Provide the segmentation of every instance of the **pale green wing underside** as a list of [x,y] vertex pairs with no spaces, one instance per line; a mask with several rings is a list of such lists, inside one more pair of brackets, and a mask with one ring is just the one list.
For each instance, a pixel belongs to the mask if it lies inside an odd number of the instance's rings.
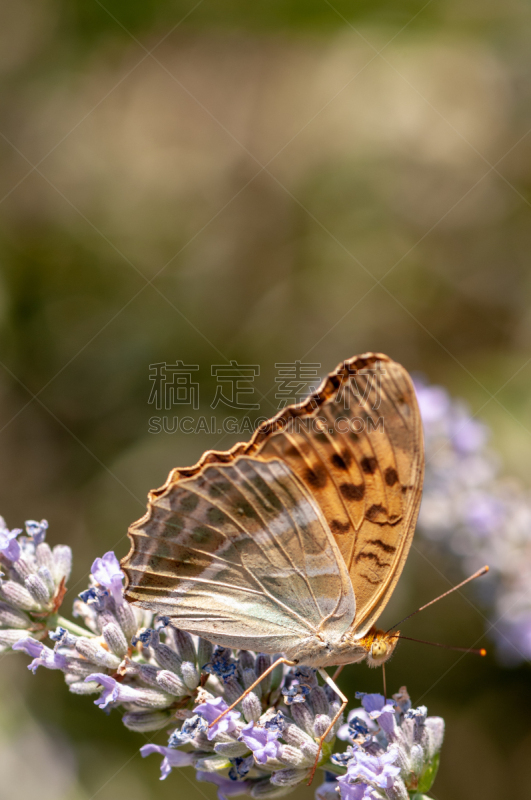
[[230,463],[207,466],[196,476],[170,485],[164,493],[152,499],[147,516],[131,527],[129,534],[134,546],[122,563],[128,579],[127,598],[173,619],[176,626],[226,646],[274,653],[292,650],[306,639],[326,630],[327,637],[340,635],[350,627],[355,615],[355,599],[346,566],[322,513],[306,489],[287,466],[277,459],[265,461],[241,455]]

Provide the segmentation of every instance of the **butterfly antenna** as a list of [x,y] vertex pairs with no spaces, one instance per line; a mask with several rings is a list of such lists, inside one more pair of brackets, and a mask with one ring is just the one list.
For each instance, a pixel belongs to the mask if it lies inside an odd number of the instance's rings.
[[487,651],[483,648],[478,649],[453,646],[448,645],[434,642],[430,642],[425,640],[421,640],[414,638],[400,635],[396,638],[405,639],[411,641],[440,647],[451,650],[475,654],[481,656],[487,656]]
[[[475,579],[487,573],[489,570],[489,566],[485,566],[460,583],[408,615],[401,620],[386,631],[386,633],[389,633],[411,617],[427,608],[465,585]],[[404,636],[399,638],[405,638]]]

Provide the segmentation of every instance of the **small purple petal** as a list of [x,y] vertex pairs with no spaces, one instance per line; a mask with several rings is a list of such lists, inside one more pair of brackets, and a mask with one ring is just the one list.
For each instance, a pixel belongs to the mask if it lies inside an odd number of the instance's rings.
[[[219,715],[229,707],[222,697],[218,697],[213,700],[209,700],[197,706],[194,711],[205,719],[210,726]],[[236,728],[236,721],[241,716],[239,712],[229,711],[220,721],[208,729],[207,734],[207,738],[211,740],[220,733],[232,733]]]
[[117,604],[123,604],[123,598],[122,586],[124,575],[120,567],[120,564],[114,552],[109,551],[101,558],[96,558],[92,565],[91,572],[95,580],[102,586],[109,589],[114,599]]
[[25,525],[27,534],[31,537],[35,545],[37,545],[44,541],[48,527],[48,523],[47,520],[42,520],[38,522],[34,520],[26,520]]
[[34,659],[27,667],[34,673],[40,665],[50,669],[57,669],[64,670],[67,665],[67,660],[64,655],[58,653],[31,637],[18,640],[12,647],[13,650],[21,650]]
[[9,561],[17,561],[20,557],[20,546],[16,538],[22,531],[22,529],[16,529],[10,530],[6,528],[2,518],[0,518],[0,551]]
[[134,703],[138,698],[138,690],[128,685],[120,683],[110,676],[104,673],[95,673],[85,677],[85,682],[95,681],[99,683],[104,687],[100,697],[93,703],[104,709],[111,704],[126,703]]
[[254,722],[249,722],[242,730],[240,738],[253,753],[256,761],[261,764],[265,764],[269,758],[275,758],[278,756],[281,746],[278,741],[279,733],[265,728],[256,727]]
[[182,767],[192,765],[194,760],[194,754],[181,751],[160,745],[150,744],[146,744],[139,749],[143,758],[155,752],[163,756],[161,764],[161,773],[160,780],[164,780],[170,773],[173,767]]

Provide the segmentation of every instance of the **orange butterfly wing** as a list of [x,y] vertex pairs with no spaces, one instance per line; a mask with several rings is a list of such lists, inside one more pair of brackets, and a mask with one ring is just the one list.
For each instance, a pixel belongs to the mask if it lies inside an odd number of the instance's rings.
[[164,487],[149,494],[151,502],[167,490],[169,486],[199,473],[209,464],[231,462],[239,455],[250,455],[265,459],[280,458],[306,487],[319,505],[343,556],[350,575],[356,600],[355,629],[360,637],[371,627],[387,602],[402,571],[412,540],[420,503],[423,475],[423,445],[421,420],[411,379],[404,368],[384,355],[368,353],[343,362],[323,382],[317,391],[301,404],[288,407],[259,427],[249,442],[236,444],[230,451],[208,451],[193,467],[173,469]]

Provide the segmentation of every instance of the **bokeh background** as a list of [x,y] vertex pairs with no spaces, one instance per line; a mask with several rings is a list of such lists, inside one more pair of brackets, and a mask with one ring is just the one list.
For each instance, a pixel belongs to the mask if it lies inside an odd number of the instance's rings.
[[[210,418],[214,387],[211,364],[260,364],[255,386],[260,416],[276,412],[275,362],[321,362],[323,374],[352,354],[379,349],[460,397],[491,426],[504,471],[529,484],[531,433],[531,274],[529,268],[531,229],[531,10],[526,0],[350,0],[223,0],[20,0],[0,3],[0,63],[3,113],[0,128],[0,364],[1,512],[11,528],[30,518],[50,520],[49,542],[71,544],[75,563],[66,609],[85,584],[92,559],[109,549],[125,554],[127,524],[142,515],[147,491],[163,483],[170,468],[193,463],[206,448],[229,448],[237,435],[149,433],[149,364],[179,360],[200,366],[200,413]],[[24,657],[13,654],[0,662],[0,799],[89,800],[215,797],[214,787],[195,784],[191,770],[159,783],[158,759],[138,757],[143,738],[125,730],[117,714],[107,717],[88,699],[67,694],[60,673],[27,673]],[[508,669],[491,655],[482,660],[404,641],[387,670],[390,687],[407,685],[414,701],[447,718],[447,735],[433,796],[439,800],[529,798],[528,766],[531,752],[529,665]],[[446,588],[455,566],[419,539],[386,615],[391,623]],[[408,634],[463,646],[480,639],[485,624],[472,589],[470,604],[455,596],[408,623]],[[353,665],[342,677],[343,690],[380,690],[380,672]],[[295,798],[313,797],[313,790],[300,789]]]

